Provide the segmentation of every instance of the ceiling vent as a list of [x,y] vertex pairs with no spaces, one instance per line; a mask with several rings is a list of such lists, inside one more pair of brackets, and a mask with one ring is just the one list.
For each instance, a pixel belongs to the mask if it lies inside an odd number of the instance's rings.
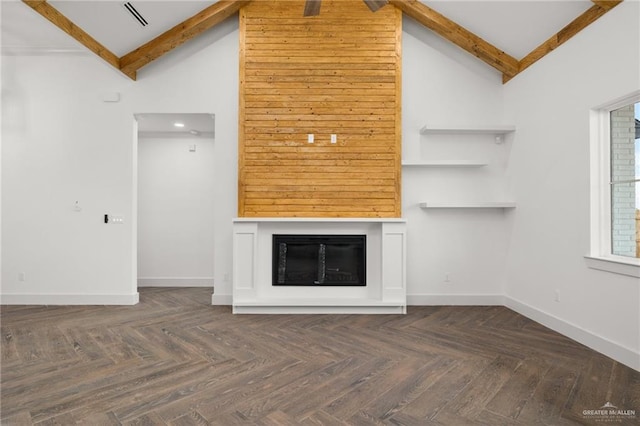
[[127,2],[123,4],[124,8],[129,12],[129,14],[135,18],[137,22],[139,22],[141,26],[146,27],[148,24],[147,20],[144,18],[130,2]]

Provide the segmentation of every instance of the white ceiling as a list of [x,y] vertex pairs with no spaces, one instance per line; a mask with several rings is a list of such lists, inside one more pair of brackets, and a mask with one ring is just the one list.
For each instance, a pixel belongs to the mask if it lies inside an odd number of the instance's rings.
[[480,0],[454,1],[422,1],[427,5],[465,28],[491,44],[519,60],[525,56],[593,5],[590,0],[544,0],[540,1],[520,0],[484,1]]
[[0,5],[0,33],[2,48],[2,53],[75,52],[86,52],[85,48],[65,33],[48,22],[38,14],[20,1],[12,0],[13,1],[1,0]]
[[[520,59],[594,4],[588,0],[500,0],[496,1],[476,0],[442,0],[438,1],[422,0],[426,4],[517,59]],[[185,1],[167,0],[163,1],[131,0],[131,2],[150,24],[146,28],[139,25],[123,6],[124,1],[76,0],[50,0],[51,4],[75,23],[117,55],[122,56],[210,5],[216,1]],[[3,53],[72,51],[83,52],[87,50],[18,0],[1,0],[1,40]]]
[[72,21],[90,34],[118,56],[122,56],[154,38],[215,2],[216,1],[157,1],[131,0],[130,2],[149,24],[143,28],[129,13],[123,5],[125,1],[60,1],[54,0],[49,3]]
[[[138,124],[138,133],[140,137],[167,138],[165,137],[214,138],[215,122],[215,118],[214,114],[199,113],[140,113],[142,114],[134,114]],[[182,123],[185,127],[176,127],[174,123]]]

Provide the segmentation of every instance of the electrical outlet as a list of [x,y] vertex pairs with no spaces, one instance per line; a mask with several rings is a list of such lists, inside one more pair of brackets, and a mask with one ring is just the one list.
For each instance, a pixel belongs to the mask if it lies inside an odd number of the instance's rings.
[[330,138],[331,144],[336,144],[337,142],[337,134],[331,134],[331,140]]
[[449,283],[451,282],[450,275],[451,275],[450,273],[446,273],[444,278],[444,282]]
[[18,275],[18,281],[23,282],[27,281],[26,280],[26,274],[23,272],[19,272]]
[[223,281],[228,283],[230,281],[230,277],[229,273],[225,273],[223,277]]
[[308,142],[309,144],[313,144],[314,142],[314,134],[308,134]]
[[555,302],[560,302],[560,291],[561,290],[557,289],[555,291]]

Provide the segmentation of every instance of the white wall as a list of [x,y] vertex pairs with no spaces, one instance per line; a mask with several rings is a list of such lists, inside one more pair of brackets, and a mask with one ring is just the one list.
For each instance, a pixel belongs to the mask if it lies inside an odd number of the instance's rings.
[[503,271],[507,247],[507,220],[502,210],[422,210],[418,204],[428,200],[437,201],[501,200],[506,196],[504,172],[511,142],[497,146],[491,136],[457,138],[419,135],[419,129],[425,125],[479,126],[502,124],[503,88],[500,74],[466,53],[435,35],[410,19],[405,17],[403,39],[403,161],[467,159],[488,160],[489,166],[479,169],[429,169],[403,168],[403,214],[407,221],[407,283],[409,304],[501,304],[504,284]]
[[[473,171],[403,172],[403,213],[408,222],[407,282],[409,303],[501,303],[505,292],[510,306],[630,364],[639,349],[638,280],[586,268],[582,256],[588,251],[589,196],[588,109],[638,88],[638,3],[627,1],[503,87],[496,72],[406,18],[403,39],[403,150],[407,159],[454,155],[446,145],[427,141],[417,131],[425,124],[516,124],[517,134],[502,147],[481,140],[474,154],[487,156],[492,160],[486,176],[476,176]],[[136,303],[135,224],[136,155],[133,113],[203,112],[216,114],[214,246],[214,303],[231,303],[232,219],[236,214],[238,53],[237,21],[231,20],[142,70],[137,83],[128,80],[92,56],[3,57],[2,196],[2,299],[3,303]],[[427,197],[472,196],[478,191],[488,191],[481,196],[514,195],[519,206],[512,212],[425,212],[416,205]],[[103,213],[125,214],[125,225],[109,226],[102,223]],[[102,103],[103,92],[120,92],[120,103]],[[504,189],[500,176],[506,167],[512,185]],[[556,288],[560,290],[562,302],[553,302]],[[84,210],[73,212],[76,199]],[[444,273],[450,273],[450,283],[444,284]],[[25,272],[25,281],[18,281],[19,272]]]
[[[215,303],[231,302],[231,219],[236,215],[238,51],[237,21],[232,20],[141,70],[137,83],[128,80],[92,56],[56,56],[4,57],[2,79],[9,95],[3,101],[5,116],[13,121],[3,128],[3,260],[2,293],[5,303],[24,301],[53,303],[74,294],[78,299],[133,303],[136,297],[135,226],[131,219],[137,214],[133,201],[136,185],[133,113],[202,112],[216,113],[215,173],[214,254]],[[425,197],[423,178],[406,175],[404,182],[404,212],[409,221],[408,293],[428,297],[427,302],[438,303],[431,295],[494,295],[502,292],[501,266],[506,248],[504,218],[495,214],[446,216],[427,214],[416,206]],[[502,86],[496,72],[405,18],[403,118],[404,145],[420,150],[419,128],[428,120],[447,121],[454,115],[457,123],[495,123],[501,119]],[[125,214],[125,226],[103,225],[102,214]],[[120,103],[102,103],[104,92],[120,92]],[[442,284],[443,272],[450,272],[451,284]],[[84,209],[80,213],[72,212],[76,199]],[[449,190],[432,185],[436,194]],[[26,282],[18,281],[19,272],[25,272]]]
[[[518,204],[514,217],[506,266],[508,304],[538,320],[614,357],[640,369],[640,284],[639,279],[587,268],[583,256],[589,252],[589,110],[638,89],[640,85],[639,2],[624,2],[556,50],[528,69],[505,86],[505,108],[507,119],[517,124],[517,141],[513,146],[509,170]],[[556,289],[560,292],[560,302],[554,301]]]
[[[135,303],[137,299],[135,252],[136,239],[134,193],[136,186],[135,113],[215,113],[217,126],[214,159],[216,208],[213,219],[216,236],[214,262],[215,280],[226,294],[231,294],[230,285],[223,281],[231,268],[231,221],[236,211],[237,138],[238,48],[237,21],[230,20],[140,71],[138,82],[130,81],[93,56],[4,56],[2,64],[3,106],[2,148],[2,303]],[[125,215],[125,225],[104,225],[104,213]],[[121,102],[102,103],[104,92],[120,92]],[[80,202],[82,212],[73,212],[75,200]],[[25,273],[25,281],[18,281],[20,271]]]
[[210,138],[139,138],[138,146],[138,286],[198,286],[213,287],[214,236],[213,219],[215,213],[213,193],[215,189],[214,170],[214,140]]

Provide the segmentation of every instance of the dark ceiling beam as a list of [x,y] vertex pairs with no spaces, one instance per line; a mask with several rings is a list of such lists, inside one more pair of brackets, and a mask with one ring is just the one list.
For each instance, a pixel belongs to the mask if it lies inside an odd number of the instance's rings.
[[125,72],[120,69],[120,59],[112,52],[79,27],[44,0],[23,0],[23,2],[52,23],[57,27],[65,32],[77,41],[118,70],[123,72],[128,77],[134,80],[136,79],[135,71],[132,73]]
[[241,7],[250,2],[250,0],[221,0],[216,3],[206,8],[152,40],[136,49],[126,54],[120,58],[120,66],[122,71],[126,73],[136,71],[149,63],[211,28],[238,12]]
[[432,9],[417,0],[389,0],[389,2],[398,8],[404,13],[447,40],[482,60],[502,73],[508,75],[515,75],[518,71],[518,60],[492,45],[466,29]]
[[[621,3],[623,0],[608,0],[606,1],[593,1],[594,5],[567,25],[561,30],[536,48],[521,60],[519,62],[519,67],[517,75],[535,63],[567,41],[588,26],[594,22],[614,7]],[[503,74],[503,84],[512,79],[515,75],[509,75]]]
[[604,9],[609,10],[614,7],[621,3],[624,0],[592,0],[592,2],[601,7]]
[[[389,2],[406,14],[437,34],[492,66],[503,74],[503,83],[507,82],[571,38],[624,0],[592,0],[594,5],[519,61],[476,35],[417,0],[389,0]],[[221,0],[179,24],[147,43],[119,58],[113,53],[44,0],[21,0],[27,5],[129,78],[136,80],[137,70],[237,13],[241,7],[253,0]]]

